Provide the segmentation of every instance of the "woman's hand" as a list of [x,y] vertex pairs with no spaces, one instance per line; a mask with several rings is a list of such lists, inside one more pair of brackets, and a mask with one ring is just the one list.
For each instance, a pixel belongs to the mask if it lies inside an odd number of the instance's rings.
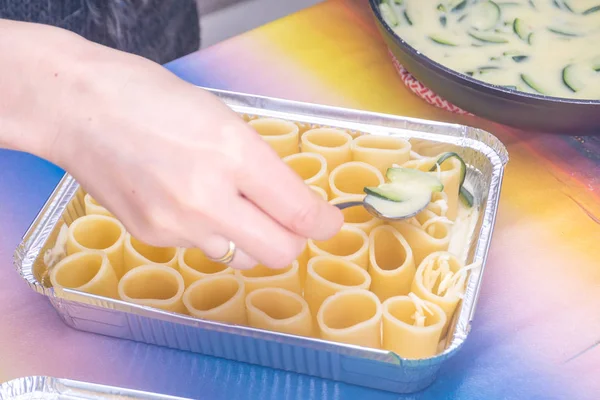
[[162,67],[143,59],[87,43],[83,46],[78,42],[82,47],[75,65],[64,65],[68,73],[48,71],[47,79],[54,80],[55,93],[38,92],[37,98],[45,101],[54,111],[43,156],[69,171],[93,197],[115,215],[135,237],[152,245],[197,247],[215,259],[227,253],[230,239],[238,247],[231,265],[235,268],[249,268],[258,263],[274,268],[282,268],[290,264],[304,249],[306,238],[327,239],[339,230],[343,222],[342,214],[311,191],[303,182],[247,124],[214,96],[179,79]]

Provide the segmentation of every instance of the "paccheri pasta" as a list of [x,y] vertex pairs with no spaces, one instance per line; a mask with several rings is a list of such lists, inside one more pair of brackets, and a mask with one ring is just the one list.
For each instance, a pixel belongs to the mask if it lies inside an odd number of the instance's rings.
[[377,168],[367,163],[356,161],[352,161],[340,165],[331,171],[329,178],[329,184],[331,196],[333,198],[355,195],[363,193],[366,186],[377,186],[384,183],[384,178]]
[[[456,153],[422,154],[411,147],[411,141],[391,136],[375,137],[337,129],[315,127],[272,118],[258,118],[248,122],[316,194],[332,204],[363,200],[372,195],[384,204],[392,202],[423,205],[412,217],[392,222],[374,216],[361,206],[343,209],[345,223],[339,233],[325,241],[308,240],[302,254],[288,267],[276,270],[260,265],[241,271],[210,260],[197,248],[154,247],[132,236],[116,218],[88,194],[80,195],[86,214],[62,227],[52,248],[44,256],[51,283],[56,290],[75,290],[200,319],[387,350],[409,359],[427,358],[435,355],[465,291],[469,271],[475,267],[461,258],[470,240],[469,227],[478,214],[472,195],[463,188],[467,167]],[[423,179],[422,192],[415,194],[401,188]]]
[[310,188],[317,194],[326,201],[327,201],[329,196],[328,197],[327,191],[320,187],[312,185],[309,185]]
[[309,257],[314,257],[320,255],[331,255],[345,259],[354,263],[365,269],[368,269],[368,237],[364,231],[356,227],[345,224],[337,234],[328,240],[321,241],[317,241],[310,239],[308,241]]
[[301,296],[295,293],[285,289],[272,287],[265,287],[254,291],[246,297],[246,306],[249,323],[252,327],[303,336],[311,336],[313,333],[313,326],[310,311],[305,299]]
[[298,126],[290,122],[278,119],[268,118],[262,118],[249,121],[249,123],[273,149],[277,152],[280,157],[288,156],[297,153],[299,130]]
[[186,313],[185,308],[182,298],[184,293],[185,285],[182,276],[174,269],[164,265],[153,264],[139,266],[127,272],[120,280],[118,286],[118,294],[121,299],[135,304],[157,308],[167,311],[171,311],[179,313]]
[[410,151],[411,147],[409,142],[405,139],[392,136],[385,136],[363,135],[354,139],[351,145],[353,160],[363,162],[373,166],[380,170],[383,175],[392,164],[402,164],[410,160]]
[[327,161],[323,155],[316,153],[310,153],[296,153],[283,158],[283,161],[301,177],[307,185],[321,188],[328,196],[329,192],[329,173],[327,169]]
[[183,295],[183,303],[190,315],[200,318],[221,322],[236,324],[247,324],[247,318],[244,300],[246,296],[245,287],[243,280],[236,276],[229,274],[221,274],[208,277],[197,281],[188,286]]
[[369,273],[372,278],[371,290],[383,301],[390,297],[400,295],[406,295],[410,290],[410,286],[415,274],[415,264],[412,251],[408,243],[398,231],[389,225],[382,225],[371,231],[369,238]]
[[89,193],[84,196],[84,201],[85,211],[86,215],[103,215],[113,217],[113,215],[104,207],[99,204]]
[[213,261],[206,257],[204,253],[199,249],[189,248],[187,249],[181,249],[178,253],[178,262],[179,270],[184,280],[186,287],[188,287],[196,281],[208,277],[224,274],[232,274],[234,273],[233,269],[224,264]]
[[129,271],[141,265],[150,264],[156,264],[163,265],[178,269],[178,262],[177,258],[178,249],[173,247],[157,247],[149,245],[135,238],[129,233],[125,236],[124,245],[124,266],[126,271]]
[[90,250],[102,250],[106,253],[117,276],[120,277],[124,274],[123,255],[124,244],[127,236],[124,226],[119,221],[114,218],[102,215],[96,215],[92,214],[77,219],[69,227],[66,245],[66,252],[70,255],[81,251]]
[[247,294],[255,290],[266,287],[277,287],[289,290],[298,294],[302,293],[301,282],[300,278],[299,265],[298,261],[294,261],[291,265],[281,269],[271,269],[259,264],[252,269],[244,270],[236,270],[235,275],[240,277],[244,282]]
[[92,294],[112,298],[118,298],[117,290],[118,280],[113,268],[106,254],[98,251],[91,251],[85,250],[66,257],[59,262],[51,269],[50,276],[50,280],[54,288],[62,288],[73,289]]

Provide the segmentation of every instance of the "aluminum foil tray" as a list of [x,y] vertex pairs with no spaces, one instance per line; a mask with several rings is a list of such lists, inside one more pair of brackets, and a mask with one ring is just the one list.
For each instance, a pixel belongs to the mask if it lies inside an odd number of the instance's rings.
[[0,400],[89,400],[93,399],[116,400],[187,400],[183,398],[164,395],[90,383],[49,377],[41,376],[30,376],[12,380],[4,383],[0,383]]
[[24,236],[23,240],[16,250],[14,260],[17,271],[35,291],[47,296],[65,323],[75,329],[240,361],[398,393],[409,393],[423,389],[433,382],[442,364],[458,352],[470,331],[494,226],[505,164],[508,160],[507,150],[497,138],[482,130],[464,126],[290,101],[216,90],[210,90],[247,120],[258,117],[274,117],[296,122],[304,129],[323,126],[340,128],[359,133],[378,135],[396,135],[410,139],[414,149],[424,155],[436,155],[443,151],[456,151],[468,165],[466,186],[474,195],[479,214],[473,237],[465,250],[464,261],[469,263],[480,261],[483,267],[471,271],[468,281],[465,296],[451,323],[446,342],[441,344],[442,350],[436,357],[420,360],[403,359],[391,352],[348,345],[202,320],[69,290],[56,293],[47,283],[43,253],[53,245],[62,224],[69,224],[84,213],[83,191],[70,175],[64,176]]

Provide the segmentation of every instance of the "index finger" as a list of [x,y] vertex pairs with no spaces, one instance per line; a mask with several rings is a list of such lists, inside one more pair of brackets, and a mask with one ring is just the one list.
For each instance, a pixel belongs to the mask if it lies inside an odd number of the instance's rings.
[[249,142],[246,153],[249,159],[244,162],[242,169],[238,174],[237,187],[241,194],[282,225],[298,235],[317,240],[324,240],[328,239],[337,233],[343,224],[343,215],[337,207],[331,205],[319,196],[286,164],[282,161],[274,150],[256,134]]

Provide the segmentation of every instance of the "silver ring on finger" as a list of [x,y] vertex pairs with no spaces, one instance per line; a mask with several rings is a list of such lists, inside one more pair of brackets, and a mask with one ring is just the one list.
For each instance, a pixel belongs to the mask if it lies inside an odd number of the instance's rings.
[[228,264],[234,260],[236,249],[236,245],[231,241],[229,241],[229,247],[226,253],[226,254],[221,257],[217,258],[213,258],[207,255],[205,256],[212,261],[222,263],[224,264]]

